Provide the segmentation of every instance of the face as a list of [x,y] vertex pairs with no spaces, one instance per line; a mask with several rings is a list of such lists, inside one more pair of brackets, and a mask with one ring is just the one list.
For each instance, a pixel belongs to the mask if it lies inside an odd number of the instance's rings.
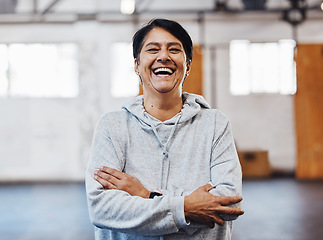
[[182,94],[182,83],[184,80],[190,69],[190,62],[187,63],[186,55],[182,43],[169,32],[161,28],[155,28],[149,32],[146,37],[138,59],[135,59],[135,71],[138,72],[143,82],[144,94],[168,93],[171,92]]

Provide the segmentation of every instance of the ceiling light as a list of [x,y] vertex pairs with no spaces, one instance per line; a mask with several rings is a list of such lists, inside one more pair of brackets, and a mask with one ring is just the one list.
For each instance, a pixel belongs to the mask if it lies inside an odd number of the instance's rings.
[[293,25],[297,25],[301,23],[305,20],[306,16],[305,9],[296,8],[292,8],[285,11],[284,11],[283,15],[283,19],[287,21],[288,22]]
[[120,9],[121,13],[130,15],[134,13],[135,9],[135,0],[121,0],[121,4]]
[[321,9],[323,12],[323,1],[321,4]]
[[304,4],[304,0],[290,0],[291,6],[290,8],[283,11],[283,19],[291,24],[295,26],[303,22],[306,18],[306,5]]

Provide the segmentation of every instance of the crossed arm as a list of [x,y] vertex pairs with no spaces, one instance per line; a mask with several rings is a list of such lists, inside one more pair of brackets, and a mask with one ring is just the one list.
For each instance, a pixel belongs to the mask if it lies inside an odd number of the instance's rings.
[[[223,141],[224,138],[231,137],[230,134],[221,134],[227,131],[219,129],[214,146],[217,150],[212,155],[210,170],[211,177],[210,182],[212,186],[208,184],[200,187],[193,192],[182,192],[182,189],[172,188],[163,191],[163,197],[151,201],[147,199],[150,192],[142,186],[138,179],[122,172],[124,164],[123,150],[124,146],[114,142],[109,131],[114,131],[114,125],[110,126],[109,117],[103,117],[95,133],[86,174],[86,185],[90,217],[94,225],[100,228],[105,228],[119,232],[143,235],[151,235],[155,236],[174,233],[180,231],[192,234],[200,228],[203,224],[212,228],[215,223],[229,227],[225,221],[235,218],[243,213],[242,209],[232,208],[231,204],[239,203],[242,199],[241,197],[221,197],[215,195],[232,196],[240,193],[241,186],[239,182],[240,174],[236,157],[232,157],[233,146],[231,141]],[[113,168],[103,168],[97,171],[93,177],[93,172],[104,164]],[[117,132],[112,135],[126,136]]]
[[[216,196],[210,193],[210,190],[215,189],[209,184],[200,187],[184,198],[184,214],[187,219],[196,221],[213,229],[215,223],[220,225],[224,225],[224,221],[221,217],[221,214],[225,214],[238,216],[244,213],[242,209],[228,206],[230,205],[238,203],[243,200],[241,196]],[[149,198],[150,192],[142,185],[138,179],[130,175],[102,165],[99,170],[95,171],[94,176],[95,180],[103,186],[105,190],[115,189],[124,191],[128,193],[132,196],[138,196],[144,198]]]

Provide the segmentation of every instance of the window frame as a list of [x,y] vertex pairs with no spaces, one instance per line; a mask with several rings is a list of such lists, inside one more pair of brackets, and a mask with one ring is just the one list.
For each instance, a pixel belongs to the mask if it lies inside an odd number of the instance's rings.
[[[230,61],[230,75],[229,79],[230,83],[230,94],[234,96],[239,96],[262,95],[292,95],[296,94],[297,88],[296,63],[294,59],[295,55],[296,43],[293,39],[282,39],[277,41],[263,42],[259,42],[247,40],[242,40],[231,40],[229,49]],[[254,89],[255,80],[250,76],[254,73],[251,69],[253,65],[251,63],[254,61],[250,60],[252,52],[252,47],[257,47],[257,45],[263,49],[261,51],[268,50],[264,48],[276,43],[276,49],[282,50],[280,49],[285,42],[290,42],[290,47],[294,47],[293,48],[292,60],[290,63],[290,76],[288,92],[283,86],[284,82],[286,84],[287,81],[280,81],[285,78],[279,76],[275,90],[276,91],[271,91],[263,87],[258,91]],[[233,72],[236,70],[232,68],[235,61],[238,62],[235,58],[234,60],[232,54],[233,43],[238,41],[243,42],[247,45],[246,49],[247,53],[246,61],[242,64],[246,64],[241,69],[248,73],[244,73],[249,77],[244,76],[245,80],[242,84],[233,86],[234,82],[233,77],[241,76],[241,72],[239,73]],[[282,64],[276,64],[280,67],[277,68],[277,72],[280,76],[287,71],[280,71],[285,68],[280,66]],[[246,84],[245,88],[241,91],[236,90],[244,84]],[[262,80],[260,84],[266,84],[266,80]],[[266,61],[259,61],[259,58],[258,61],[262,63]],[[266,47],[265,44],[269,44]],[[264,66],[261,67],[265,68]]]
[[[65,99],[76,98],[79,96],[80,86],[80,81],[79,76],[80,78],[79,61],[79,47],[77,42],[70,41],[62,42],[46,42],[40,41],[35,42],[18,42],[0,42],[0,46],[5,45],[9,54],[10,45],[17,45],[21,44],[26,46],[27,45],[74,45],[75,49],[73,50],[75,55],[74,62],[76,70],[74,73],[76,75],[74,84],[75,84],[74,90],[69,93],[65,93],[65,94],[61,92],[51,93],[50,94],[46,93],[46,95],[42,94],[37,94],[30,92],[26,89],[24,94],[17,94],[12,91],[4,90],[7,92],[1,93],[0,91],[0,99],[42,99],[40,98],[47,99]],[[10,62],[9,55],[7,58],[8,69],[6,74],[8,85],[13,81],[10,75],[10,71],[13,71],[10,68],[11,63]],[[58,88],[63,85],[57,85],[57,89]],[[61,57],[57,62],[62,61]],[[42,90],[38,91],[41,92]]]

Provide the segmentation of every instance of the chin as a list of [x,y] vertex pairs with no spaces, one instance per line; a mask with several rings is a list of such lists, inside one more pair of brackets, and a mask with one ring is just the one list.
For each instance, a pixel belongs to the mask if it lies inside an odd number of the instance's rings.
[[156,85],[158,86],[154,85],[156,86],[153,85],[153,88],[158,92],[162,93],[166,93],[170,92],[174,90],[176,86],[171,86],[167,84],[165,85]]
[[155,90],[159,93],[165,93],[163,94],[170,93],[181,92],[182,89],[177,89],[176,87],[172,87],[170,88],[155,88]]

